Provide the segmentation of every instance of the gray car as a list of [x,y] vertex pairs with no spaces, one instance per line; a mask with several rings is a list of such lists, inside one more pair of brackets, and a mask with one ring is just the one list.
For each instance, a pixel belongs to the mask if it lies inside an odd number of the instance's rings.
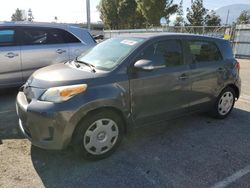
[[94,40],[87,30],[81,28],[63,24],[47,23],[13,22],[1,22],[0,27],[0,88],[3,88],[17,86],[21,86],[34,71],[42,67],[57,63],[68,61],[73,59],[88,49],[94,46],[95,42]]
[[214,117],[223,119],[228,116],[240,94],[241,83],[239,75],[239,64],[233,56],[229,42],[225,40],[201,36],[177,34],[168,34],[164,35],[143,35],[131,37],[114,38],[104,41],[80,56],[76,60],[62,64],[53,65],[41,69],[35,72],[21,89],[17,96],[17,113],[19,117],[19,123],[22,133],[36,146],[47,149],[62,149],[71,144],[87,159],[100,159],[106,157],[115,151],[126,132],[132,128],[168,120],[199,111],[209,111]]

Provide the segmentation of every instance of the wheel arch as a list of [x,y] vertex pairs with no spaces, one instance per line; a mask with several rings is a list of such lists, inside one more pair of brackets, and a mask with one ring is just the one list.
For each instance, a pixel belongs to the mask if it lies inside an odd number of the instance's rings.
[[100,108],[93,109],[88,112],[87,113],[82,119],[86,118],[86,117],[91,115],[97,113],[104,111],[111,111],[113,112],[121,118],[123,122],[125,133],[127,130],[127,120],[126,116],[122,110],[116,107],[112,106],[104,106],[102,107],[98,107]]
[[240,93],[239,88],[234,84],[229,84],[224,88],[228,87],[232,88],[235,92],[236,97],[238,100]]

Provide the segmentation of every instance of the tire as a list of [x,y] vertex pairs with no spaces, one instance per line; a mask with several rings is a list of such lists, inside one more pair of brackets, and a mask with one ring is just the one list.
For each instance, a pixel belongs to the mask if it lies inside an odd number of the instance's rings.
[[235,102],[236,95],[234,89],[230,87],[226,87],[226,88],[222,90],[221,94],[218,96],[214,106],[212,110],[212,114],[215,118],[219,119],[223,119],[227,117],[231,112],[234,106]]
[[124,124],[122,118],[116,113],[112,111],[108,110],[106,111],[100,111],[96,113],[92,113],[82,120],[77,127],[74,133],[73,140],[73,146],[77,153],[81,155],[84,158],[88,160],[99,160],[105,158],[109,156],[117,149],[121,142],[124,135]]

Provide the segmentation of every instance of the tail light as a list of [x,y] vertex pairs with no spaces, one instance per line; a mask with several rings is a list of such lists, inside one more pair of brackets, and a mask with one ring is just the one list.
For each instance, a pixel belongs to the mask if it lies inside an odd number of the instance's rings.
[[240,63],[237,61],[235,66],[238,72],[239,74],[240,72]]

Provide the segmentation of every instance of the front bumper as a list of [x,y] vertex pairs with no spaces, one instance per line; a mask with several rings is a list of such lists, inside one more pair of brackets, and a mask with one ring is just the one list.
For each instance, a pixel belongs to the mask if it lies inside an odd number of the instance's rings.
[[53,103],[42,102],[37,100],[33,100],[29,102],[26,98],[25,94],[23,92],[19,92],[17,96],[16,108],[19,119],[19,126],[21,131],[24,135],[26,137],[31,141],[33,145],[46,149],[54,149],[56,150],[65,148],[69,144],[74,128],[69,121],[71,112],[64,112],[57,109]]

